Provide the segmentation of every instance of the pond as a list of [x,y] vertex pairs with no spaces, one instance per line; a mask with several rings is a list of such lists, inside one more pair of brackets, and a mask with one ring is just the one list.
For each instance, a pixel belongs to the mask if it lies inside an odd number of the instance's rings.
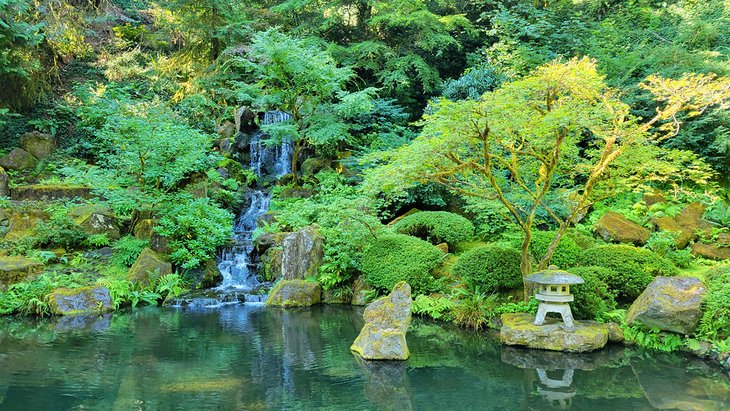
[[616,345],[589,355],[573,355],[503,347],[483,333],[478,334],[415,318],[407,335],[412,358],[402,363],[360,361],[348,351],[362,324],[361,308],[329,306],[290,310],[269,308],[259,305],[237,305],[214,309],[187,310],[153,308],[95,318],[70,318],[27,320],[0,317],[0,410],[271,410],[480,410],[545,409],[604,410],[687,409],[715,410],[730,409],[730,382],[720,371],[704,363],[679,356],[650,353]]

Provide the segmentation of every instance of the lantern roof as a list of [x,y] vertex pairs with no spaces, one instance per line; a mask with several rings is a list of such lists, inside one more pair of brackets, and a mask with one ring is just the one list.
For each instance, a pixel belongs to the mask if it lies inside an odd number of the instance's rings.
[[527,276],[526,280],[533,283],[551,285],[562,285],[581,284],[585,281],[580,277],[563,270],[558,269],[556,265],[551,265],[548,269],[536,272]]

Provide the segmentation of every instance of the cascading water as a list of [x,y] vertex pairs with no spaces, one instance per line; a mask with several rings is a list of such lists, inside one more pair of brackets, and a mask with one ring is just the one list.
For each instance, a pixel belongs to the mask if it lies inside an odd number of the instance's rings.
[[[261,301],[266,297],[259,294],[249,294],[259,290],[262,286],[257,277],[258,265],[255,256],[252,236],[256,226],[258,218],[268,211],[270,200],[270,194],[266,191],[259,189],[252,189],[246,192],[245,207],[236,219],[234,230],[234,245],[225,249],[219,257],[219,263],[218,267],[223,277],[223,283],[215,290],[227,292],[242,292],[245,296],[245,301],[256,302]],[[259,130],[251,138],[249,147],[250,155],[250,168],[256,173],[257,177],[265,177],[269,175],[280,177],[291,172],[291,146],[288,142],[272,147],[266,147],[263,143],[264,133]],[[279,111],[266,112],[263,118],[263,125],[267,125],[290,120],[291,116],[287,113]],[[271,164],[270,168],[265,166]]]

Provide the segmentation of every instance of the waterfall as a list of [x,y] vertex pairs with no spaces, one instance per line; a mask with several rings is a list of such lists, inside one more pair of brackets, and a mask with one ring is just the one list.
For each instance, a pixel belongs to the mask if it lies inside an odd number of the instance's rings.
[[[223,277],[223,282],[216,289],[220,291],[231,291],[252,292],[259,290],[262,286],[257,277],[258,265],[253,244],[253,232],[256,228],[258,218],[267,212],[270,204],[270,192],[260,189],[249,189],[245,195],[244,208],[235,220],[234,235],[235,244],[223,250],[219,257],[219,263],[218,267]],[[291,162],[292,148],[288,141],[274,147],[266,147],[263,141],[267,135],[260,130],[251,136],[251,140],[249,144],[250,155],[249,166],[255,173],[257,177],[273,176],[280,177],[291,172]],[[291,120],[291,114],[279,111],[265,112],[262,123],[266,125]],[[264,297],[249,294],[245,296],[245,301],[262,301]]]

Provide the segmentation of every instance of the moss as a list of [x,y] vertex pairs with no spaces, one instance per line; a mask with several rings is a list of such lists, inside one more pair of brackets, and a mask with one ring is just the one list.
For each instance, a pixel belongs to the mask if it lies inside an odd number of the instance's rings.
[[321,299],[321,287],[319,283],[302,280],[283,280],[278,282],[270,292],[269,296],[266,301],[266,305],[270,306],[285,307],[302,307],[314,305],[320,303]]
[[43,269],[43,264],[25,257],[19,256],[5,256],[0,258],[0,289],[5,287],[25,280],[34,275],[40,274]]

